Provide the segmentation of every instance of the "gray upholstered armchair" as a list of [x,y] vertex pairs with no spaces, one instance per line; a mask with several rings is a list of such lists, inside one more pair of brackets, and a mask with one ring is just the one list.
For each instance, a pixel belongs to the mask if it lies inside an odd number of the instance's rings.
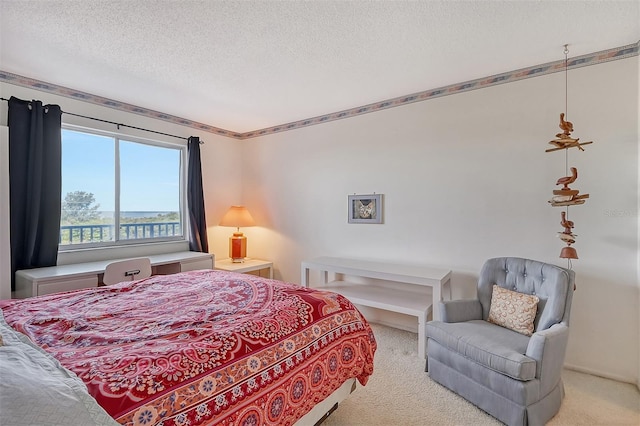
[[[564,395],[564,389],[561,376],[569,334],[569,320],[574,284],[574,272],[557,266],[527,259],[507,257],[490,259],[483,265],[478,284],[478,299],[446,301],[442,303],[442,320],[427,323],[427,369],[431,378],[455,392],[506,424],[513,425],[543,425],[558,412]],[[531,336],[494,323],[499,297],[495,297],[492,305],[493,290],[498,295],[508,294],[532,300],[537,303]],[[506,311],[513,310],[510,302]]]

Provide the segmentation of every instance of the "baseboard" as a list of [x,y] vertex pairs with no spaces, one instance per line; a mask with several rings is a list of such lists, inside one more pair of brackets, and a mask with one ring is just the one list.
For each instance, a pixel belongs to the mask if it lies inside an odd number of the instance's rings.
[[597,370],[591,369],[570,364],[565,364],[564,368],[571,370],[596,376],[624,383],[627,383],[635,385],[640,389],[639,382],[631,378],[619,376]]

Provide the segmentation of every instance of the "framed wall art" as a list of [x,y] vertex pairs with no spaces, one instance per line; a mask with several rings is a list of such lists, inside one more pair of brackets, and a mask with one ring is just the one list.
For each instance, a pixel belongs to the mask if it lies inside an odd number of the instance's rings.
[[348,223],[367,223],[378,224],[382,223],[382,194],[375,194],[360,195],[348,195]]

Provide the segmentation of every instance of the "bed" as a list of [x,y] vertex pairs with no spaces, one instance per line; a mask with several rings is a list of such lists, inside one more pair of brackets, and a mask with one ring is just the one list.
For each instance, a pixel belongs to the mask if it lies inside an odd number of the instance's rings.
[[[99,406],[79,409],[97,412],[95,424],[109,424],[111,418],[123,425],[293,425],[317,405],[354,380],[364,386],[372,373],[376,342],[371,328],[357,309],[341,295],[254,276],[215,270],[206,270],[155,276],[143,280],[27,299],[0,301],[3,317],[9,327],[1,330],[6,345],[0,348],[0,357],[8,344],[4,334],[9,334],[9,347],[16,338],[54,363],[59,362],[69,377],[79,379]],[[5,400],[2,407],[1,424],[21,424],[18,420],[5,418]],[[104,421],[101,410],[111,416]]]

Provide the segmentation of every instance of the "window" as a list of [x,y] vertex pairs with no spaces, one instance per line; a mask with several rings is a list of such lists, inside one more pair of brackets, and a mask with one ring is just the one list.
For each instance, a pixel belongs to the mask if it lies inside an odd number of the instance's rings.
[[128,136],[97,132],[65,127],[62,131],[62,202],[59,246],[61,250],[77,248],[109,246],[136,243],[183,240],[184,220],[184,171],[186,167],[186,146],[180,146],[154,141],[136,139]]

